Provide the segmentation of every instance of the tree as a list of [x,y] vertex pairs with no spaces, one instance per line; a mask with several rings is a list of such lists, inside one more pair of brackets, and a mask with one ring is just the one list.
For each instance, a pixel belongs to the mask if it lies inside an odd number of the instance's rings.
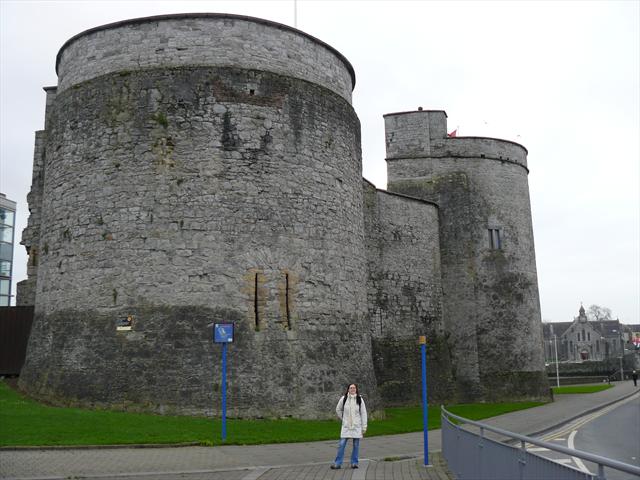
[[586,312],[588,317],[591,321],[597,321],[612,320],[612,312],[610,308],[597,305],[594,304],[589,307]]

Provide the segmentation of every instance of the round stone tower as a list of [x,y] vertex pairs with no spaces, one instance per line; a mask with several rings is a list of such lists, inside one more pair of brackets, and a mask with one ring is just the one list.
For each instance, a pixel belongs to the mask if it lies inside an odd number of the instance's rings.
[[255,18],[222,14],[185,14],[135,19],[93,28],[68,40],[57,57],[58,87],[48,91],[45,131],[39,135],[43,161],[31,197],[37,200],[24,244],[38,254],[34,325],[20,383],[32,395],[71,403],[102,404],[164,412],[218,414],[220,405],[220,346],[212,344],[213,322],[235,322],[235,342],[229,346],[229,414],[236,417],[277,416],[315,417],[330,415],[337,397],[348,382],[358,382],[374,410],[377,400],[367,316],[359,120],[350,104],[355,78],[352,66],[339,52],[315,38],[287,26]]
[[473,137],[448,137],[445,111],[419,111],[385,115],[389,190],[436,202],[439,206],[444,319],[452,347],[459,398],[463,400],[545,397],[548,393],[542,348],[542,331],[528,184],[527,150],[521,145],[503,140]]

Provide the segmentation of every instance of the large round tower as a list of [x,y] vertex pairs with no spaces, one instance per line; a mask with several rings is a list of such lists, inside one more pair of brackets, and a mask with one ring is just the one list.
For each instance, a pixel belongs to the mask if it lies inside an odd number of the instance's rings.
[[389,190],[436,202],[439,206],[444,320],[452,349],[459,395],[462,400],[545,397],[548,393],[543,355],[540,310],[528,184],[527,150],[519,144],[498,139],[471,137],[448,137],[445,111],[419,111],[385,115]]
[[[57,57],[58,88],[49,90],[45,130],[39,136],[43,160],[31,195],[32,219],[23,242],[38,259],[34,325],[20,385],[35,396],[87,404],[104,404],[186,413],[218,413],[221,351],[212,344],[212,322],[235,322],[236,340],[229,348],[229,409],[235,416],[326,416],[347,382],[358,381],[375,409],[377,401],[367,316],[359,122],[350,102],[355,79],[352,67],[340,53],[315,38],[287,26],[255,18],[216,14],[190,14],[143,18],[101,26],[77,35],[64,44]],[[117,325],[129,317],[133,319],[130,331],[118,331]]]

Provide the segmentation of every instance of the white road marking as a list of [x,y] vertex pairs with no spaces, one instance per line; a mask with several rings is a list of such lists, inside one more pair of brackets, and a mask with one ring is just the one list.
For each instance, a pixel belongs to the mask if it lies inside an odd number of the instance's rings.
[[595,419],[628,402],[635,400],[635,396],[631,396],[620,401],[612,404],[600,410],[583,417],[577,419],[560,430],[548,434],[541,438],[542,440],[547,441],[564,440],[564,436],[571,433],[573,431],[578,429],[587,423]]
[[550,451],[549,450],[548,448],[540,447],[536,447],[534,448],[527,448],[527,451],[534,452]]
[[[592,475],[592,474],[586,467],[580,458],[574,457],[572,457],[573,461],[575,462],[579,469],[588,474]],[[569,436],[568,441],[568,447],[573,450],[575,450],[574,441],[574,439],[577,433],[577,430],[573,430]]]
[[[561,429],[549,433],[539,439],[549,442],[563,442],[567,440],[566,435],[568,435],[568,439],[567,444],[568,448],[575,450],[574,440],[578,430],[580,428],[589,422],[603,415],[620,406],[636,399],[635,394],[624,399],[614,403],[600,410],[579,418],[566,425]],[[593,475],[585,466],[581,459],[574,457],[569,458],[555,459],[550,458],[548,459],[563,464],[569,464],[574,462],[581,471]],[[533,444],[526,444],[525,448],[529,451],[544,451],[544,449],[537,450]]]

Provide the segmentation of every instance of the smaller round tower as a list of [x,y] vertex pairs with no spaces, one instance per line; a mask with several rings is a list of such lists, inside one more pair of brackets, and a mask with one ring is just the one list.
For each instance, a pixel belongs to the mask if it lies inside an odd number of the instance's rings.
[[541,345],[542,331],[528,184],[527,150],[519,144],[499,139],[472,137],[448,137],[445,111],[421,111],[386,114],[385,119],[389,191],[396,192],[435,202],[439,205],[444,319],[452,344],[459,396],[463,400],[501,398],[545,397],[548,391]]

